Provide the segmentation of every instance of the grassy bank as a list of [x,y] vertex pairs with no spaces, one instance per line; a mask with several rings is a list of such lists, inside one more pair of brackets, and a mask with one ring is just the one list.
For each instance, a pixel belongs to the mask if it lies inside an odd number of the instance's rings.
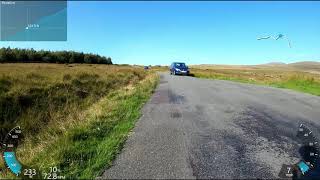
[[[158,79],[154,73],[147,72],[140,68],[100,65],[65,65],[33,64],[1,64],[0,69],[0,86],[1,120],[1,129],[9,129],[19,124],[23,130],[24,138],[17,152],[18,159],[26,166],[39,169],[43,172],[48,171],[49,167],[57,166],[61,170],[60,174],[70,178],[93,178],[99,175],[105,167],[110,166],[113,159],[120,150],[129,132],[140,115],[140,109],[150,96],[157,83]],[[9,172],[4,177],[10,177]]]
[[195,77],[204,78],[225,80],[229,80],[239,82],[256,84],[267,85],[275,87],[291,89],[301,92],[308,93],[320,96],[320,74],[315,74],[304,72],[294,71],[290,71],[283,69],[276,69],[278,70],[270,69],[256,69],[224,68],[226,69],[220,68],[215,69],[213,68],[192,68],[191,71]]

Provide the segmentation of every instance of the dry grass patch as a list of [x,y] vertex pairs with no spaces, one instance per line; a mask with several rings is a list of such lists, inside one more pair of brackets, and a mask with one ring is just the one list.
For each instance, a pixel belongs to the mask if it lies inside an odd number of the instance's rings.
[[[136,68],[128,66],[104,65],[88,65],[74,64],[70,65],[48,64],[0,64],[0,119],[1,139],[13,127],[20,125],[23,131],[24,138],[17,152],[18,157],[24,165],[42,170],[52,165],[60,167],[68,177],[81,177],[92,178],[98,175],[104,165],[108,164],[119,150],[125,139],[121,138],[113,141],[112,147],[103,147],[112,153],[107,159],[99,157],[102,149],[93,148],[106,141],[117,125],[130,122],[126,130],[120,132],[126,135],[133,126],[135,121],[139,116],[141,106],[149,97],[157,82],[157,76],[153,73],[145,71],[141,68]],[[91,160],[85,166],[79,160],[85,156]]]
[[320,95],[320,74],[318,74],[307,72],[283,68],[283,69],[269,67],[259,66],[258,67],[254,66],[250,67],[244,66],[207,66],[209,67],[201,66],[194,66],[191,69],[191,73],[195,74],[195,77],[215,79],[228,80],[240,82],[267,85],[284,88],[292,89],[298,91],[312,94],[316,95]]

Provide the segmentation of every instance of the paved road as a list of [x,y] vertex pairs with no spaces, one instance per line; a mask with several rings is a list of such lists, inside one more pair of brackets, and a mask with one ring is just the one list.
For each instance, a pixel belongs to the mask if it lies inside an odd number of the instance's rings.
[[238,178],[277,178],[282,164],[297,163],[299,157],[298,148],[298,143],[295,137],[299,124],[303,123],[311,128],[316,136],[320,138],[320,97],[299,93],[289,90],[217,80],[198,79],[193,77],[173,76],[162,72],[160,84],[153,96],[143,109],[143,115],[137,123],[122,152],[115,161],[113,166],[104,172],[102,178]]

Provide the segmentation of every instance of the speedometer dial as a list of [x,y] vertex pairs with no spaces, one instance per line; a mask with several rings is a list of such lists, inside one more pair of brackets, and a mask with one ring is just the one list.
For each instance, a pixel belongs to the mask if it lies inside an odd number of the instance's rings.
[[7,166],[12,173],[18,176],[20,175],[22,171],[22,167],[21,163],[17,160],[16,156],[15,151],[17,147],[22,134],[21,135],[21,130],[19,126],[14,128],[13,128],[6,136],[2,145],[3,149],[3,154],[2,152],[3,158]]
[[311,130],[302,124],[299,127],[298,133],[297,136],[301,142],[302,144],[302,145],[299,151],[306,164],[311,168],[313,168],[317,167],[318,160],[319,154],[319,149],[318,142],[313,133]]
[[282,178],[316,178],[316,177],[320,178],[319,155],[319,146],[317,138],[315,137],[313,133],[309,128],[302,124],[300,124],[298,128],[297,137],[300,144],[299,153],[301,157],[301,160],[295,164],[291,165],[283,165],[279,175]]

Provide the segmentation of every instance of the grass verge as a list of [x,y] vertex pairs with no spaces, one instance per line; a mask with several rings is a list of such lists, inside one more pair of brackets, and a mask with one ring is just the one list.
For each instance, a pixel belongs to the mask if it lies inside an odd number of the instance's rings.
[[280,70],[264,69],[204,69],[192,68],[191,71],[195,77],[202,78],[214,79],[227,80],[244,83],[249,83],[253,84],[266,85],[274,87],[290,89],[297,91],[311,94],[315,95],[320,96],[320,74],[314,74],[305,72],[293,71]]
[[[47,169],[51,166],[57,166],[62,170],[62,174],[69,178],[81,178],[86,179],[96,177],[102,173],[105,168],[110,166],[114,158],[120,151],[130,131],[134,126],[135,123],[140,116],[140,111],[142,106],[149,98],[157,84],[157,80],[153,77],[144,81],[133,89],[128,90],[122,89],[112,93],[103,99],[93,109],[89,111],[87,123],[81,125],[69,131],[65,136],[61,138],[51,146],[51,148],[44,151],[35,159],[31,161],[43,170]],[[100,111],[96,112],[98,107]]]
[[[140,68],[99,65],[73,65],[69,67],[65,65],[11,64],[4,64],[2,80],[7,82],[1,84],[4,90],[0,95],[2,106],[6,107],[6,111],[1,112],[1,121],[9,127],[21,124],[24,138],[17,150],[17,157],[25,167],[35,168],[42,172],[48,172],[51,166],[60,169],[59,175],[69,178],[79,178],[92,179],[96,177],[107,167],[111,165],[112,161],[120,150],[134,124],[139,117],[141,108],[151,95],[158,82],[158,78],[155,73],[147,72]],[[9,113],[19,111],[17,116],[9,120],[5,118]],[[13,178],[11,174],[6,171],[0,177],[5,178]],[[19,98],[32,96],[21,102]],[[13,99],[13,104],[5,100]],[[21,68],[25,68],[24,73]]]

